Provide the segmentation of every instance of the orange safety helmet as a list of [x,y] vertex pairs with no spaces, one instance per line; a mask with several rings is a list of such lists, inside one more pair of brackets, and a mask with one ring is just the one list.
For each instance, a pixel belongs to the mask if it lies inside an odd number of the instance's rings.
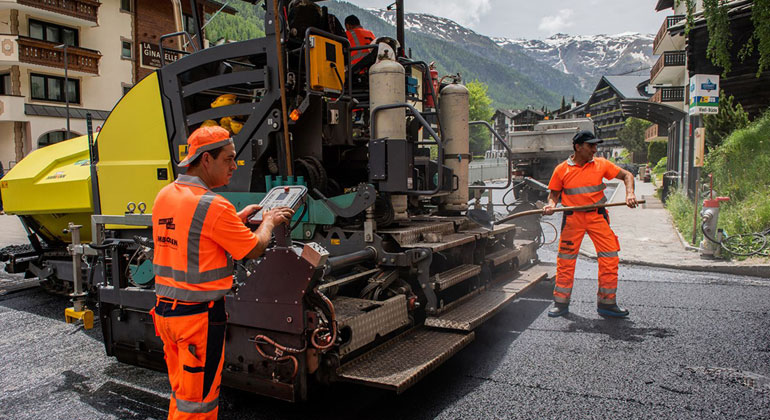
[[228,130],[218,126],[207,126],[196,129],[189,137],[187,141],[189,147],[187,157],[179,163],[178,167],[186,167],[199,156],[205,152],[213,150],[233,143]]

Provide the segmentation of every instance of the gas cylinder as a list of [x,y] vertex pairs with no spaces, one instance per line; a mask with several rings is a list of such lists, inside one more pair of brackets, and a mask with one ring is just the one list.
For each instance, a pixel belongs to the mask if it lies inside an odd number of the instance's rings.
[[[378,106],[405,102],[405,70],[403,66],[392,58],[384,57],[369,69],[370,99],[370,110],[374,110]],[[387,138],[387,141],[399,140],[406,141],[406,116],[404,107],[380,111],[370,119],[376,131],[371,133],[371,139]],[[408,220],[407,207],[407,196],[402,194],[393,194],[391,198],[396,220]],[[411,187],[404,184],[404,189]],[[404,168],[408,167],[405,162]]]
[[440,119],[442,126],[442,141],[444,145],[444,165],[451,169],[457,177],[457,189],[444,198],[441,208],[447,211],[466,211],[469,198],[468,183],[468,171],[470,159],[469,146],[469,91],[463,84],[453,83],[445,87],[441,90],[439,98],[440,112]]

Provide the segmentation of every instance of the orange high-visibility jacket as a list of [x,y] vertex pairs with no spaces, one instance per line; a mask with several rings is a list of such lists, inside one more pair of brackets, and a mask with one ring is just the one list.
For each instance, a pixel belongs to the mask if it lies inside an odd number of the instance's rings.
[[556,167],[548,186],[551,191],[561,191],[561,201],[564,206],[579,206],[601,204],[607,201],[603,191],[607,187],[601,178],[612,179],[618,175],[620,168],[611,162],[603,158],[595,158],[582,166],[577,166],[571,157]]
[[[351,30],[346,31],[347,37],[350,43],[351,47],[358,47],[372,44],[375,38],[374,34],[370,31],[362,27],[358,27]],[[351,66],[354,65],[370,52],[369,50],[358,50],[354,51],[351,51]]]
[[158,296],[190,302],[205,302],[219,299],[231,289],[233,280],[233,258],[242,259],[256,246],[258,239],[242,222],[231,203],[221,196],[211,191],[199,177],[180,175],[176,181],[163,188],[156,197],[152,215],[153,226],[155,289]]

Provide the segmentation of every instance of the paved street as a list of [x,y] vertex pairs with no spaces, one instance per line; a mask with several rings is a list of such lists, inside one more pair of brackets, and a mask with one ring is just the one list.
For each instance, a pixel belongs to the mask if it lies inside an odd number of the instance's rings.
[[[556,320],[546,317],[552,283],[542,283],[476,331],[476,341],[400,397],[383,391],[348,385],[333,386],[307,404],[292,405],[228,389],[222,391],[220,419],[379,418],[654,418],[770,418],[770,279],[630,266],[621,266],[619,300],[632,311],[629,320],[606,320],[595,314],[596,262],[582,257],[579,261],[571,315]],[[62,322],[66,300],[35,289],[0,295],[0,408],[0,419],[150,419],[165,418],[169,388],[164,374],[124,365],[104,355],[99,326],[90,331]],[[542,261],[555,263],[554,244],[540,250]]]

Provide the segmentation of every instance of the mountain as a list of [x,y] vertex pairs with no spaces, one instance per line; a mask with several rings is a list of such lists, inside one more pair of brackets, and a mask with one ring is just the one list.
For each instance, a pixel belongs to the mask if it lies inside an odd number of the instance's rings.
[[[507,48],[501,47],[496,41],[489,37],[479,34],[448,19],[427,14],[413,13],[405,13],[405,29],[411,33],[425,35],[457,46],[472,54],[477,55],[515,70],[542,87],[556,93],[558,97],[564,96],[569,97],[573,95],[577,98],[586,98],[593,86],[589,89],[583,86],[579,78],[574,75],[565,73],[547,63],[526,53],[525,49]],[[394,12],[385,10],[367,9],[367,11],[394,26],[396,17]],[[408,47],[411,41],[408,36],[406,42]]]
[[564,73],[577,76],[583,88],[593,90],[602,75],[637,74],[648,74],[656,59],[651,55],[654,36],[635,33],[624,33],[615,35],[577,36],[557,34],[545,40],[536,40],[493,38],[497,45],[509,51],[521,52]]

